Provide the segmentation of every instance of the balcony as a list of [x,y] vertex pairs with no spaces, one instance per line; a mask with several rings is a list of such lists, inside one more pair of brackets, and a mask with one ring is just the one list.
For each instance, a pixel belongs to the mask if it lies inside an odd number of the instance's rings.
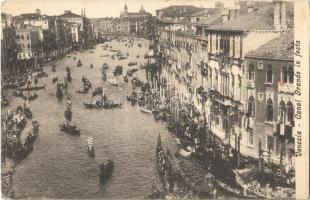
[[279,82],[278,85],[278,91],[281,93],[290,94],[294,94],[294,85],[289,83],[283,83]]

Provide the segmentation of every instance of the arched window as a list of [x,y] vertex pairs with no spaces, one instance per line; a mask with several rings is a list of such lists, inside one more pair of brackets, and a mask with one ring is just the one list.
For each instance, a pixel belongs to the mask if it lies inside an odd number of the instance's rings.
[[287,104],[287,121],[291,123],[293,123],[294,115],[294,109],[293,105],[291,101],[290,100]]
[[279,109],[280,121],[283,122],[284,122],[285,116],[285,103],[282,99],[279,105]]
[[284,66],[282,68],[282,81],[283,83],[287,83],[287,75],[288,73],[287,68],[288,67]]
[[268,122],[273,121],[273,103],[270,97],[267,101],[266,116]]
[[248,108],[248,113],[250,117],[254,117],[255,115],[255,104],[253,96],[252,95],[249,97]]
[[289,66],[288,71],[288,81],[289,83],[293,83],[294,79],[294,70],[292,66]]
[[254,80],[254,66],[252,62],[249,66],[249,70],[248,75],[249,80]]
[[266,73],[266,83],[272,83],[273,81],[273,70],[271,65],[268,65]]

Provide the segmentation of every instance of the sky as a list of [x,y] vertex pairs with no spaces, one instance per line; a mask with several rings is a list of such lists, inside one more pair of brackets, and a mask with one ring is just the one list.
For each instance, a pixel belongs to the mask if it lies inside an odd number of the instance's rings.
[[[33,13],[37,8],[40,9],[42,14],[53,15],[59,15],[64,13],[64,10],[70,10],[77,14],[81,14],[81,9],[85,7],[86,16],[90,18],[111,17],[119,17],[120,12],[124,9],[125,2],[127,5],[129,12],[138,12],[142,4],[145,10],[155,15],[155,10],[172,5],[193,5],[199,7],[214,7],[215,3],[220,0],[1,0],[1,11],[9,14],[18,15],[24,13]],[[226,5],[224,6],[229,6],[233,4],[233,0],[221,0]]]

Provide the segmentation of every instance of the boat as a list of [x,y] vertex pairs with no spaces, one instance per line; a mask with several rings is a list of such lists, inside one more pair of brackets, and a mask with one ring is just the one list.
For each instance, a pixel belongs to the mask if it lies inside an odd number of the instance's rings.
[[80,59],[79,59],[77,63],[77,67],[83,66],[82,65],[82,63]]
[[89,109],[93,109],[95,107],[93,103],[83,103],[85,107]]
[[68,133],[74,135],[80,135],[80,129],[75,126],[77,125],[73,124],[66,124],[64,123],[60,125],[60,131]]
[[107,109],[111,108],[109,109],[117,108],[121,108],[123,104],[121,102],[117,102],[110,100],[108,101],[104,104],[103,108]]
[[192,152],[190,151],[185,150],[181,148],[178,153],[183,157],[187,157],[191,156]]
[[59,100],[60,99],[63,97],[62,86],[61,84],[57,84],[57,87],[56,96]]
[[55,63],[52,67],[52,72],[56,72],[56,66]]
[[105,70],[109,68],[109,65],[106,63],[104,63],[102,67],[103,70]]
[[72,111],[69,109],[65,110],[65,114],[64,112],[65,118],[69,121],[73,120],[72,119]]
[[109,81],[108,82],[115,86],[118,86],[118,82],[115,78],[111,78],[107,80]]
[[94,144],[93,139],[94,138],[90,137],[88,139],[88,150],[89,156],[94,157],[95,155]]
[[88,53],[94,53],[94,51],[92,50]]
[[33,115],[32,110],[31,112],[30,108],[26,107],[24,110],[24,112],[25,116],[29,119],[32,119]]
[[88,90],[83,89],[85,90],[82,90],[74,91],[79,94],[87,94],[89,90],[87,89]]
[[128,66],[132,66],[137,65],[137,62],[130,62],[129,61]]
[[29,87],[24,87],[17,89],[20,91],[27,91],[38,90],[45,89],[45,85],[41,86]]
[[111,160],[109,160],[105,163],[101,163],[99,166],[100,172],[99,177],[100,175],[100,182],[104,182],[105,181],[110,177],[111,177],[114,169],[114,162]]
[[52,80],[52,83],[54,83],[58,81],[58,77],[54,77]]
[[37,97],[38,99],[38,94],[34,93],[34,94],[28,96],[28,101],[32,101],[36,99]]
[[151,114],[153,113],[153,111],[145,107],[140,107],[138,108],[141,112]]
[[3,98],[1,98],[1,106],[6,107],[9,105],[9,101],[7,99]]

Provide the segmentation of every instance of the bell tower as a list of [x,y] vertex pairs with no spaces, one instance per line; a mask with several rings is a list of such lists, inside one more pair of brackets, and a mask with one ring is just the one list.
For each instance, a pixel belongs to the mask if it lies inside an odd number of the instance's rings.
[[124,14],[127,14],[128,13],[128,9],[126,4],[125,2],[124,10]]

